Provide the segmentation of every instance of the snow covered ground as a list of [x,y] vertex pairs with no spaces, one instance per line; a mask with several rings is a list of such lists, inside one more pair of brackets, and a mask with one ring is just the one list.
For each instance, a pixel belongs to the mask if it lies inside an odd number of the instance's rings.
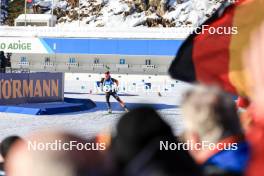
[[[70,92],[65,94],[65,97],[89,99],[93,100],[96,103],[97,107],[87,111],[54,115],[25,115],[10,113],[0,113],[0,140],[9,135],[19,135],[23,136],[42,129],[51,129],[49,130],[60,129],[70,131],[85,137],[90,137],[103,130],[113,130],[117,121],[124,112],[117,102],[111,97],[112,106],[113,110],[113,114],[108,114],[106,110],[105,96],[101,92],[89,91],[93,89],[96,82],[102,78],[103,74],[97,74],[65,73],[65,92]],[[165,118],[172,127],[175,134],[179,134],[183,128],[183,125],[181,120],[179,107],[182,95],[190,86],[190,85],[172,80],[169,76],[161,75],[126,75],[112,74],[112,77],[118,79],[120,83],[120,98],[125,101],[130,109],[143,104],[152,105]],[[137,85],[142,83],[142,81],[152,84],[152,90],[147,92],[137,89],[140,91],[132,92],[128,91],[127,86],[124,90],[122,84],[125,82],[129,85],[137,84]],[[165,84],[168,85],[165,91],[154,89],[154,86]]]
[[[114,130],[115,125],[119,118],[124,113],[118,104],[112,99],[113,114],[109,115],[106,111],[106,105],[104,101],[105,97],[102,95],[80,94],[66,94],[67,97],[89,98],[96,102],[97,107],[91,110],[83,112],[66,114],[52,115],[35,116],[31,115],[26,115],[7,113],[0,113],[0,140],[9,135],[13,135],[14,134],[23,136],[42,129],[55,130],[61,129],[63,130],[70,131],[85,137],[90,137],[103,130]],[[175,134],[179,134],[183,128],[183,124],[181,119],[179,106],[181,94],[183,93],[184,89],[179,89],[174,96],[167,96],[161,97],[157,95],[133,96],[121,96],[122,99],[127,102],[128,107],[132,108],[139,105],[142,105],[142,103],[148,104],[152,104],[172,127],[175,133]]]

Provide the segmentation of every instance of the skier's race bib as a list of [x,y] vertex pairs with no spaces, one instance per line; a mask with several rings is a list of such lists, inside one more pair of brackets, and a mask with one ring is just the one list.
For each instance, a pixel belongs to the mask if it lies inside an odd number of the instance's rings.
[[105,80],[103,84],[103,91],[106,92],[112,92],[110,91],[114,92],[116,89],[116,87],[113,81],[111,80],[113,79],[108,79],[110,80]]

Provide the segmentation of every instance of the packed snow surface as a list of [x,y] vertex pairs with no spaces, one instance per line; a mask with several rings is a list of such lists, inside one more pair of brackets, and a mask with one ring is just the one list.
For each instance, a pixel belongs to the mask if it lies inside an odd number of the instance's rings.
[[[95,101],[97,107],[88,111],[65,114],[53,115],[27,115],[8,113],[0,113],[0,140],[4,138],[9,135],[17,135],[26,136],[32,133],[43,129],[48,130],[60,129],[75,133],[82,136],[87,138],[93,136],[97,133],[104,130],[109,130],[113,131],[115,129],[115,125],[121,116],[124,112],[117,102],[111,98],[113,110],[113,114],[107,114],[106,109],[105,98],[103,95],[79,94],[69,94],[68,97],[83,98],[89,98]],[[121,99],[127,102],[127,106],[131,108],[144,103],[153,105],[163,117],[171,126],[175,134],[179,134],[183,130],[183,126],[180,114],[180,110],[178,107],[181,95],[182,90],[178,91],[180,92],[176,92],[174,97],[168,96],[161,97],[157,95],[133,96],[121,96]]]

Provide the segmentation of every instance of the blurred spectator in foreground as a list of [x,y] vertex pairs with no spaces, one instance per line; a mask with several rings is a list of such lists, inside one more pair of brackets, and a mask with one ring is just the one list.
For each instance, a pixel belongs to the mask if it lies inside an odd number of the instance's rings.
[[151,108],[143,108],[138,108],[131,111],[122,116],[121,120],[117,123],[117,133],[112,142],[111,150],[113,157],[114,163],[116,163],[116,169],[117,173],[113,175],[134,176],[199,176],[200,172],[195,162],[191,157],[188,152],[180,149],[172,150],[161,149],[160,143],[168,141],[169,144],[178,144],[178,141],[172,132],[171,128],[164,122],[156,111]]
[[1,142],[0,147],[1,156],[3,157],[4,162],[2,163],[0,163],[0,176],[5,175],[5,173],[4,164],[11,148],[15,143],[21,140],[23,140],[18,136],[11,136],[7,137]]
[[219,89],[215,87],[197,86],[187,92],[183,100],[182,107],[183,115],[186,126],[186,130],[184,137],[186,141],[191,141],[193,146],[196,144],[200,144],[199,149],[195,148],[190,151],[194,157],[203,167],[205,175],[219,176],[230,175],[243,175],[247,166],[250,155],[249,143],[245,141],[237,112],[235,103],[232,98],[224,93]]
[[97,176],[101,176],[103,171],[103,159],[102,155],[100,151],[104,150],[104,146],[98,145],[92,141],[88,141],[74,135],[65,133],[57,132],[39,132],[28,138],[27,142],[22,143],[18,143],[11,149],[10,154],[7,159],[6,167],[7,175],[10,176],[90,176],[88,175]]

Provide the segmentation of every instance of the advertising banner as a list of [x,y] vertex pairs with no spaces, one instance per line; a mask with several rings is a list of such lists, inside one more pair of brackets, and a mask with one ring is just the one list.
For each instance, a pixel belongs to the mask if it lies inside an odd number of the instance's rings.
[[158,56],[174,56],[177,52],[183,41],[182,40],[172,39],[119,39],[111,38],[107,39],[103,38],[99,38],[95,39],[91,38],[45,38],[7,37],[0,37],[0,51],[12,53],[21,53],[44,54],[88,54],[95,55],[93,54],[104,55],[125,55]]
[[1,73],[0,76],[1,79],[0,84],[0,105],[20,104],[29,103],[39,103],[48,102],[63,101],[64,95],[64,73],[52,73],[42,72],[40,73]]
[[46,53],[52,53],[52,51],[50,47],[46,45],[46,44],[43,40],[39,38],[35,38],[31,37],[30,38],[22,37],[0,37],[0,51],[3,51],[7,53],[34,53],[36,54],[41,53],[45,54]]

